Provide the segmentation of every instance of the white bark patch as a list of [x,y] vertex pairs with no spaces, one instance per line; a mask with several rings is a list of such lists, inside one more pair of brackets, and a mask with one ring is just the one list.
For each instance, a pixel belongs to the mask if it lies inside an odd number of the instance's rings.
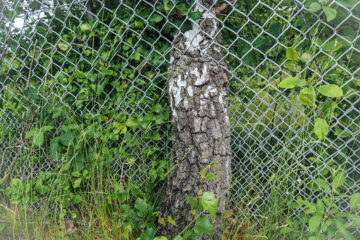
[[200,73],[197,67],[190,71],[190,73],[194,75],[195,75],[195,76],[197,79],[200,78]]
[[175,104],[175,106],[178,106],[182,100],[183,99],[181,95],[182,88],[185,88],[187,85],[186,78],[185,76],[183,80],[181,73],[180,75],[179,73],[176,83],[177,84],[173,84],[172,88]]
[[189,87],[188,85],[187,90],[189,97],[193,97],[193,89],[190,85]]
[[195,86],[200,86],[204,84],[209,80],[207,74],[208,76],[208,68],[207,64],[204,64],[203,66],[202,73],[199,78],[195,81]]
[[225,102],[224,96],[225,97],[226,96],[226,92],[225,91],[221,91],[219,95],[219,101],[221,105],[222,103],[222,106]]
[[192,30],[187,31],[184,35],[186,40],[185,43],[186,49],[188,49],[190,51],[198,50],[200,48],[200,44],[203,39],[202,35],[201,34],[201,30],[198,24],[192,24]]

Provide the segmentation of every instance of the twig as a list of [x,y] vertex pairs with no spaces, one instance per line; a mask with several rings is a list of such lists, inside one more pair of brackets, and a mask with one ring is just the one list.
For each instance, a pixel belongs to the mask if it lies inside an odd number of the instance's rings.
[[29,88],[30,86],[30,81],[32,70],[33,65],[36,52],[36,48],[38,40],[36,38],[35,42],[34,47],[32,58],[32,60],[30,66],[30,68],[28,76],[28,80],[26,88]]

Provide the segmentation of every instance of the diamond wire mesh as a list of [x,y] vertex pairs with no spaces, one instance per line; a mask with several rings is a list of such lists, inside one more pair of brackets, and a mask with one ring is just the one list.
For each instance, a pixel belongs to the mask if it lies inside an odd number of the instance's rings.
[[[331,182],[328,172],[334,163],[343,170],[353,186],[345,182],[345,193],[350,195],[360,183],[359,120],[359,79],[357,61],[360,57],[359,34],[360,2],[325,1],[327,5],[342,13],[340,20],[335,23],[328,22],[323,11],[313,11],[311,5],[314,1],[299,1],[264,0],[260,1],[244,1],[240,3],[226,2],[231,5],[225,13],[216,16],[223,36],[222,50],[230,69],[231,79],[229,106],[232,126],[233,172],[232,202],[241,209],[239,202],[247,202],[253,216],[264,216],[269,209],[263,209],[273,194],[282,193],[277,182],[273,183],[274,175],[287,181],[285,201],[293,201],[298,196],[313,200],[321,195],[322,191],[313,191],[313,180],[321,176],[326,176],[326,181]],[[60,86],[66,90],[57,92],[55,87],[41,96],[44,108],[52,97],[62,104],[65,96],[73,99],[73,104],[80,106],[77,111],[79,115],[99,113],[106,106],[133,116],[140,116],[152,107],[153,93],[158,94],[160,99],[166,99],[166,75],[161,75],[164,68],[169,66],[173,40],[161,36],[169,23],[175,31],[185,27],[185,21],[179,24],[171,22],[170,16],[157,8],[161,1],[119,1],[113,5],[100,1],[11,1],[0,4],[0,21],[3,26],[0,30],[1,45],[12,57],[2,58],[2,72],[0,76],[1,122],[2,130],[16,129],[10,138],[2,138],[0,146],[4,156],[2,176],[9,170],[9,166],[17,151],[16,146],[20,140],[23,126],[22,114],[27,108],[21,104],[27,99],[13,85],[28,81],[28,71],[32,72],[34,80],[40,83],[38,89],[45,85],[46,77],[54,79],[54,86]],[[309,76],[317,79],[314,86],[332,82],[337,70],[347,77],[335,82],[349,92],[337,102],[342,113],[332,119],[331,128],[340,127],[347,137],[333,135],[322,144],[308,129],[313,128],[313,120],[306,117],[306,107],[300,104],[297,92],[280,89],[277,85],[281,78]],[[119,81],[133,69],[138,70],[129,80],[129,92],[120,100],[114,98],[115,87],[105,93],[103,100],[87,99],[82,91],[73,91],[69,88],[83,89],[84,83],[75,82],[73,87],[67,82],[61,81],[60,75],[66,78],[72,77],[81,64],[88,66],[87,78],[96,73],[103,82],[105,78],[103,71],[94,65],[94,60],[104,59],[108,66],[121,59],[122,65],[117,68]],[[102,37],[118,36],[118,41],[114,44],[104,41],[99,48],[93,50],[91,41],[82,41],[82,47],[90,50],[96,59],[91,61],[77,48],[78,40],[64,37],[68,33],[74,33],[74,29],[64,23],[71,18],[77,28],[86,20],[107,31]],[[49,163],[33,164],[27,159],[21,159],[22,163],[16,167],[14,176],[29,175],[32,170],[45,171],[54,168]],[[49,58],[47,66],[35,60],[32,68],[27,64],[32,57],[35,37],[39,40],[37,51]],[[302,54],[300,63],[285,59],[285,50],[292,46]],[[324,48],[335,39],[343,43],[343,52],[336,55]],[[143,145],[153,145],[161,149],[168,155],[170,138],[159,142],[150,140]],[[152,55],[156,56],[155,61],[133,66],[130,59]],[[329,32],[327,40],[319,41],[315,36],[319,30]],[[50,38],[60,39],[69,47],[70,51],[59,51],[58,42]],[[20,16],[8,14],[20,5],[26,9]],[[163,21],[159,28],[154,27],[150,22],[157,17]],[[102,57],[103,49],[112,49],[115,53],[109,57]],[[51,57],[56,54],[65,59],[62,65]],[[145,46],[148,52],[137,55],[139,45]],[[128,34],[135,36],[136,42],[123,41]],[[139,28],[131,24],[134,19],[145,23]],[[6,106],[9,97],[15,99],[16,106]],[[148,75],[145,69],[151,66],[156,77]],[[155,35],[154,39],[146,38],[146,31],[152,31]],[[121,11],[129,13],[128,17],[121,18],[116,14]],[[312,57],[304,49],[304,45],[313,48]],[[114,161],[114,169],[120,169],[122,162]],[[126,48],[131,50],[127,57],[121,51]],[[111,16],[111,21],[103,22],[104,15]],[[73,54],[79,58],[79,62],[71,62]],[[115,31],[115,25],[122,25],[122,31]],[[55,49],[53,55],[46,52],[46,48]],[[35,10],[30,7],[31,3],[40,4]],[[40,35],[36,34],[37,26],[42,26]],[[137,82],[147,81],[151,84],[143,86]],[[158,43],[169,46],[159,50]],[[186,16],[184,17],[194,24],[200,24]],[[173,5],[167,13],[178,10]],[[89,4],[96,5],[96,10],[89,8]],[[157,76],[163,83],[154,82]],[[50,71],[50,64],[58,71]],[[163,135],[168,136],[168,131],[164,128]],[[341,205],[344,211],[349,206]],[[16,107],[19,111],[8,111]],[[32,44],[23,44],[26,40]],[[10,74],[13,70],[19,74]],[[20,21],[24,24],[14,24]]]

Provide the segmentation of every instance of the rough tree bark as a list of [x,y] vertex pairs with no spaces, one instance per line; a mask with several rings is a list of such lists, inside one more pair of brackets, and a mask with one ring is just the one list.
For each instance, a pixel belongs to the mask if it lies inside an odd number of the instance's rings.
[[[172,53],[170,71],[174,71],[169,80],[169,92],[172,115],[172,142],[171,171],[169,175],[168,186],[161,209],[163,217],[171,216],[178,226],[167,224],[164,228],[164,234],[175,236],[191,223],[192,218],[190,205],[185,198],[189,196],[195,199],[199,190],[214,192],[218,200],[217,220],[213,221],[215,235],[219,234],[221,217],[225,210],[231,181],[231,154],[229,129],[230,125],[227,110],[227,100],[229,79],[227,66],[224,61],[220,45],[221,41],[221,35],[217,25],[214,6],[215,0],[196,0],[196,10],[203,13],[203,17],[193,24],[193,29],[184,33],[176,39],[174,49]],[[215,159],[218,168],[217,179],[204,181],[199,174],[202,168],[209,166]],[[209,239],[209,236],[203,236],[203,239]]]

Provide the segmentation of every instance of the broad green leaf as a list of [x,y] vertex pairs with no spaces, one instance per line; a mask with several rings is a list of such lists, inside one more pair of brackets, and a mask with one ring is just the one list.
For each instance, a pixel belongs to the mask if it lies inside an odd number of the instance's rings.
[[340,38],[335,38],[337,39],[334,39],[326,43],[322,48],[322,50],[326,51],[327,52],[334,52],[340,49],[344,46],[343,41],[340,40]]
[[329,128],[327,123],[326,120],[319,118],[318,117],[315,121],[315,123],[314,130],[317,137],[321,140],[322,140],[327,136],[329,132]]
[[39,131],[39,129],[38,128],[34,128],[32,129],[28,132],[27,133],[25,137],[27,139],[29,139],[34,136],[35,133]]
[[63,42],[59,42],[58,45],[59,49],[61,49],[63,51],[67,51],[69,49],[69,45],[67,43]]
[[280,230],[280,234],[285,234],[289,233],[293,231],[293,229],[289,227],[285,227]]
[[354,211],[359,211],[360,209],[360,193],[355,193],[351,196],[350,203],[350,209]]
[[81,181],[82,183],[82,178],[77,178],[73,183],[73,187],[76,188],[80,187]]
[[175,220],[172,220],[174,219],[170,216],[167,217],[167,222],[168,222],[173,225],[176,226],[178,225],[176,223]]
[[280,82],[278,86],[281,88],[289,88],[300,87],[305,86],[307,82],[304,80],[298,78],[292,77],[288,77],[290,78],[286,78]]
[[139,216],[141,217],[145,217],[147,212],[147,208],[148,206],[146,202],[142,199],[141,198],[137,198],[135,202],[134,207],[137,211],[136,211]]
[[215,216],[217,209],[217,200],[215,194],[212,192],[204,192],[202,196],[202,204],[205,210],[209,211],[210,214],[213,219],[215,218]]
[[39,147],[43,145],[44,141],[44,132],[43,132],[39,130],[40,131],[35,132],[35,134],[33,136],[33,141],[34,145],[38,146]]
[[329,3],[330,0],[318,0],[319,3],[324,5]]
[[45,131],[49,131],[55,128],[52,126],[44,126],[40,128],[40,131],[45,132]]
[[178,235],[173,239],[176,240],[183,240],[183,238],[179,235]]
[[356,4],[358,0],[337,0],[335,1],[346,7],[351,8]]
[[137,127],[139,125],[139,121],[136,119],[132,117],[131,117],[127,119],[125,123],[126,126],[131,127]]
[[323,9],[325,14],[327,18],[328,23],[329,22],[336,18],[337,13],[336,9],[330,8],[332,7],[324,6]]
[[168,14],[170,11],[173,7],[174,6],[168,3],[164,3],[164,8]]
[[73,140],[74,138],[74,137],[68,129],[66,132],[62,134],[59,138],[61,144],[65,146],[69,146]]
[[328,183],[323,179],[321,178],[317,178],[315,181],[321,188],[325,190],[330,194],[331,192],[331,190]]
[[202,17],[202,13],[198,11],[196,12],[191,12],[187,15],[194,20],[197,20],[201,18]]
[[326,84],[328,85],[323,85],[317,88],[318,92],[327,97],[339,97],[343,96],[343,91],[338,85],[332,84]]
[[51,139],[49,150],[50,158],[55,160],[59,160],[61,155],[61,151],[60,153],[61,147],[59,143],[59,137],[58,137]]
[[91,29],[91,25],[87,23],[80,25],[80,28],[82,32],[89,32]]
[[312,216],[309,220],[309,231],[312,232],[317,232],[320,225],[322,221],[322,217],[318,216],[319,215],[316,215]]
[[315,3],[310,4],[309,9],[309,11],[314,12],[314,13],[319,11],[320,9],[321,11],[321,5],[319,3],[313,2]]
[[156,13],[154,14],[150,17],[149,21],[152,22],[158,23],[162,21],[163,17],[162,15]]
[[287,59],[292,60],[298,60],[299,56],[297,52],[294,48],[290,47],[288,49],[287,47],[286,54]]
[[334,188],[336,189],[343,185],[345,183],[346,179],[346,175],[341,171],[339,171],[336,175],[334,179]]
[[213,232],[213,227],[208,218],[204,216],[205,217],[201,217],[197,218],[196,223],[194,227],[194,231],[198,234],[212,234]]
[[139,21],[135,21],[134,23],[134,27],[136,28],[140,28],[140,29],[144,28],[144,24],[143,23]]
[[299,98],[300,96],[300,101],[303,105],[307,106],[311,106],[315,105],[316,98],[316,94],[315,89],[311,88],[305,88],[301,90],[300,93]]

